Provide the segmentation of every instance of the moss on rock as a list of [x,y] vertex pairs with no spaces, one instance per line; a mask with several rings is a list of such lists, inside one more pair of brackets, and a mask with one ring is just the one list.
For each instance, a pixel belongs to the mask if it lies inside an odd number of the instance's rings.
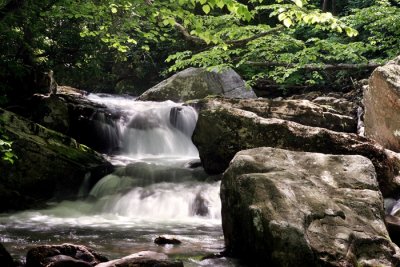
[[3,187],[0,191],[0,199],[4,200],[0,206],[0,211],[12,209],[21,209],[30,207],[52,198],[67,198],[75,196],[85,176],[90,176],[93,182],[101,177],[111,171],[112,167],[101,155],[89,148],[78,143],[73,139],[32,122],[13,113],[0,109],[0,126],[7,137],[13,142],[12,147],[14,152],[18,158],[13,165],[6,162],[0,161],[1,176],[0,181]]

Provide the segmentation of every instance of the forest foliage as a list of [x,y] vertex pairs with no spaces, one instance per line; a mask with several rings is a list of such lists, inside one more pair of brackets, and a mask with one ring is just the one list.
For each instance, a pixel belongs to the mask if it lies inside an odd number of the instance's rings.
[[85,1],[70,0],[0,0],[0,80],[0,105],[10,98],[28,94],[40,86],[40,74],[50,69],[54,70],[58,82],[91,91],[122,92],[137,94],[171,73],[190,66],[198,66],[213,69],[234,68],[251,84],[256,84],[260,81],[278,85],[292,85],[347,86],[351,79],[361,78],[375,66],[398,55],[400,47],[400,0],[348,0],[344,1],[324,0],[174,0],[92,0]]

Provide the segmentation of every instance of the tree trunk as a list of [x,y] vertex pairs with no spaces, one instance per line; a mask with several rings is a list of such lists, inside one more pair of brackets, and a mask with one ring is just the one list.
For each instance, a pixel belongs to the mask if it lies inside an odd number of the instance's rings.
[[323,0],[322,9],[323,12],[327,12],[328,10],[328,8],[329,0]]

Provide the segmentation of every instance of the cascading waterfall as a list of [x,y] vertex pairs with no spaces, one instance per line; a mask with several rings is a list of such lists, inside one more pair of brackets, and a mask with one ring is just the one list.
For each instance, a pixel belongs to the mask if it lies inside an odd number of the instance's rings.
[[[186,106],[169,101],[161,102],[150,102],[134,101],[134,99],[127,97],[112,97],[108,96],[89,95],[88,99],[105,105],[115,113],[121,114],[116,124],[111,125],[115,127],[111,131],[109,124],[106,128],[103,121],[99,120],[99,130],[104,129],[103,136],[110,136],[112,138],[119,137],[118,141],[120,149],[119,156],[125,156],[134,159],[159,157],[158,158],[176,157],[181,158],[198,158],[198,151],[191,141],[191,137],[197,120],[197,113],[192,107]],[[115,143],[114,139],[109,143]]]
[[[106,105],[115,114],[119,114],[112,123],[102,121],[101,116],[97,117],[98,123],[97,129],[110,138],[109,143],[116,146],[113,155],[109,155],[112,162],[118,166],[115,172],[104,177],[90,190],[84,184],[80,193],[89,192],[87,200],[56,202],[49,208],[44,210],[30,211],[0,217],[0,221],[3,226],[0,232],[5,239],[21,243],[21,234],[37,236],[37,241],[25,240],[26,247],[47,240],[53,242],[77,242],[94,246],[112,257],[121,257],[142,250],[155,250],[170,254],[193,255],[217,252],[223,250],[223,240],[221,228],[219,189],[220,182],[205,182],[209,179],[201,167],[191,168],[189,163],[199,161],[198,152],[191,139],[197,120],[197,113],[193,108],[169,101],[160,103],[135,101],[132,97],[124,97],[89,95],[89,100]],[[159,234],[171,234],[182,240],[183,244],[174,249],[157,247],[152,241]],[[184,266],[199,266],[197,260],[187,260]],[[222,263],[218,266],[233,266]]]

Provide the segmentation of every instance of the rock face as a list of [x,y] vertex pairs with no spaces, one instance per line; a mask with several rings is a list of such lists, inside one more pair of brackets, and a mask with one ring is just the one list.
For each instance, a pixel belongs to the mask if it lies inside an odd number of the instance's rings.
[[167,259],[169,258],[165,254],[148,251],[143,251],[138,253],[133,254],[120,259],[107,262],[96,265],[96,267],[157,267],[184,267],[183,263],[180,261],[172,261]]
[[373,72],[369,80],[369,85],[364,93],[365,117],[365,132],[366,136],[375,140],[385,147],[394,151],[400,152],[400,69],[400,56],[394,60],[389,62],[385,66],[379,67]]
[[383,219],[383,199],[378,187],[373,165],[367,158],[360,156],[327,155],[315,153],[295,152],[271,148],[258,148],[237,153],[223,177],[221,188],[223,231],[228,252],[250,262],[254,266],[399,266],[400,256],[398,247],[390,241]]
[[39,246],[29,250],[27,254],[26,261],[26,267],[58,267],[65,266],[88,267],[95,266],[102,262],[108,261],[108,259],[102,255],[89,248],[82,245],[66,244],[60,245],[47,245]]
[[222,95],[231,98],[256,98],[255,94],[251,89],[247,89],[244,82],[238,74],[232,69],[227,70],[220,73],[214,72],[209,72],[204,69],[196,68],[189,68],[178,73],[156,85],[145,92],[137,100],[150,101],[162,101],[171,100],[177,102],[203,98],[209,95]]
[[15,267],[16,265],[13,259],[9,253],[0,242],[0,266],[5,267]]
[[373,141],[355,134],[341,133],[317,127],[306,126],[295,122],[272,118],[262,118],[255,113],[223,105],[203,107],[200,112],[196,128],[192,138],[194,143],[197,147],[205,170],[210,173],[222,173],[228,166],[229,162],[237,152],[246,149],[266,146],[287,149],[297,151],[317,152],[331,154],[356,154],[363,155],[371,159],[376,169],[381,190],[384,195],[389,195],[399,190],[399,183],[400,158],[398,154],[384,149]]
[[0,178],[0,211],[26,208],[32,205],[38,204],[51,198],[56,198],[60,199],[75,196],[85,177],[93,184],[100,178],[112,170],[111,165],[99,154],[85,146],[78,144],[75,140],[18,116],[13,113],[0,109],[0,126],[4,135],[8,136],[13,143],[12,145],[13,151],[18,157],[14,164],[10,164],[0,160],[1,177]]
[[256,99],[230,99],[219,97],[212,98],[208,98],[193,102],[190,103],[201,110],[204,109],[221,107],[239,109],[252,112],[263,118],[274,118],[296,122],[304,125],[329,129],[333,131],[355,133],[357,130],[357,121],[351,116],[345,115],[328,106],[320,105],[313,103],[308,100],[286,100]]
[[120,114],[114,113],[105,106],[91,101],[84,97],[85,92],[74,88],[64,86],[60,86],[57,94],[49,97],[45,95],[36,95],[30,100],[29,114],[22,114],[26,117],[46,127],[72,137],[81,143],[87,145],[96,150],[101,152],[108,153],[119,147],[118,141],[118,132],[115,124],[116,118],[120,118]]

